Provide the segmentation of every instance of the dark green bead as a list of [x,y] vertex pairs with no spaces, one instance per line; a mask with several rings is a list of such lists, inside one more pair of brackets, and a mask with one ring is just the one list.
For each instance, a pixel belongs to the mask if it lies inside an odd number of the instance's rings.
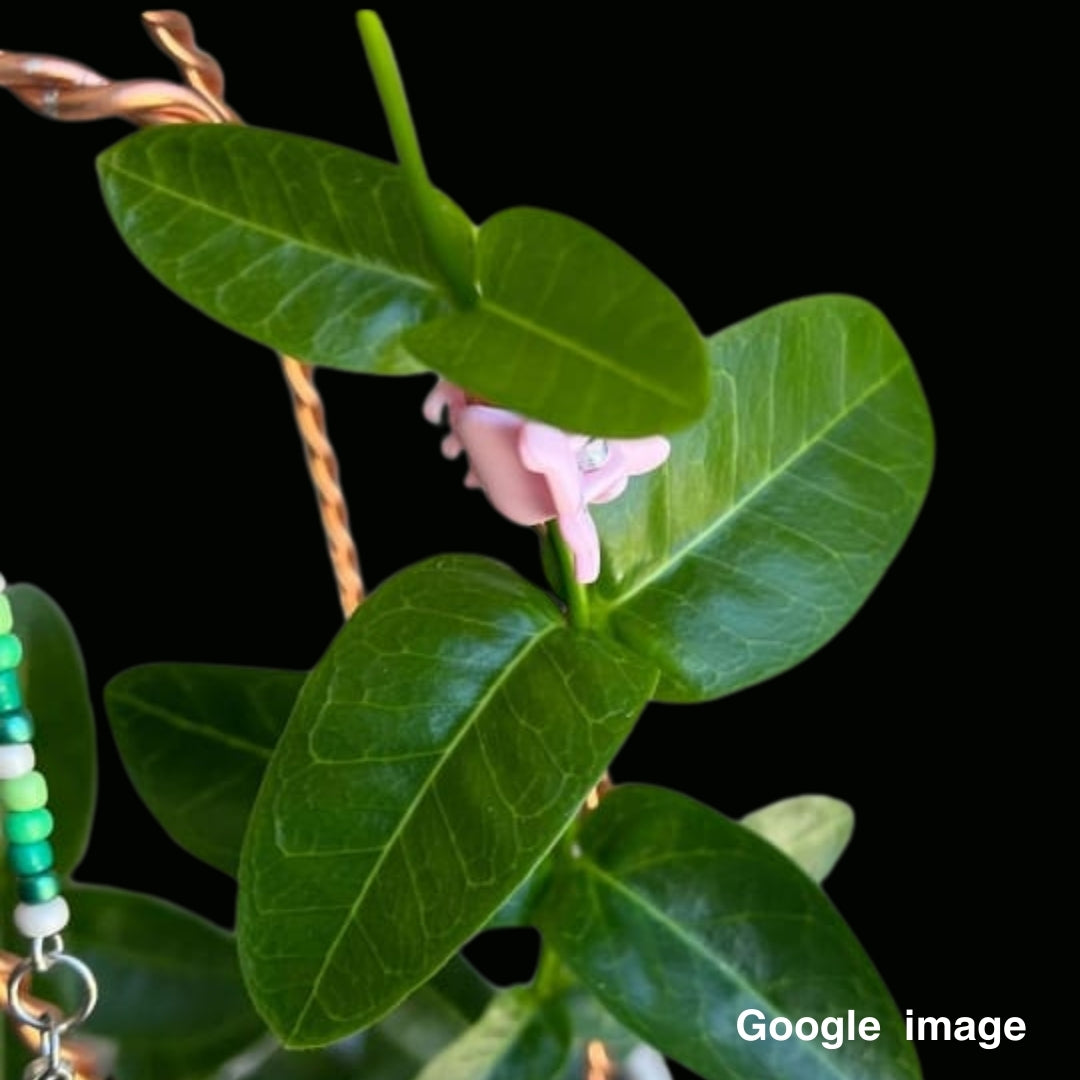
[[19,900],[26,903],[44,903],[56,897],[60,892],[60,881],[56,874],[50,871],[17,879],[17,892]]
[[0,670],[0,713],[16,710],[22,706],[23,700],[17,672],[13,670]]
[[52,845],[47,841],[38,841],[33,843],[23,844],[10,844],[8,848],[8,859],[13,872],[18,876],[23,877],[35,875],[52,868],[54,861],[54,856]]
[[16,635],[9,633],[1,633],[0,638],[0,670],[17,668],[23,657],[23,649],[21,641]]
[[0,745],[7,745],[32,742],[35,732],[33,720],[29,711],[25,709],[19,709],[8,712],[0,712]]
[[52,813],[46,807],[27,811],[12,811],[6,814],[4,820],[4,834],[9,842],[19,844],[29,844],[47,839],[53,833],[54,821]]

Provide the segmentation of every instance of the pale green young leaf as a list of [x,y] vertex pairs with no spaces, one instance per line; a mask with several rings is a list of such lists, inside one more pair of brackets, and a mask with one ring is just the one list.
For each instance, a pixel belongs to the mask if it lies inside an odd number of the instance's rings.
[[415,1080],[560,1080],[570,1049],[570,1032],[568,1019],[561,1007],[552,1003],[539,1004],[529,990],[511,989],[497,994],[479,1022],[427,1063]]
[[850,841],[854,828],[855,819],[853,809],[843,801],[825,795],[804,795],[781,800],[752,812],[742,818],[742,824],[767,840],[794,861],[814,880],[820,883],[828,876]]

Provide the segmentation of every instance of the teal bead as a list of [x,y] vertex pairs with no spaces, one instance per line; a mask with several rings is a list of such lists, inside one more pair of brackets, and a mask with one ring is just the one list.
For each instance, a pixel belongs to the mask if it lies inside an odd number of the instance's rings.
[[8,848],[8,860],[13,872],[20,877],[28,877],[51,869],[54,863],[54,854],[52,846],[48,841],[38,841],[33,843],[23,844],[11,844]]
[[0,592],[0,634],[5,634],[11,631],[13,624],[13,615],[9,597],[5,594]]
[[34,723],[30,712],[24,708],[13,711],[0,713],[0,745],[8,745],[32,742],[35,732]]
[[0,670],[17,668],[23,657],[23,649],[21,641],[16,635],[9,633],[0,633]]
[[19,900],[30,904],[47,902],[60,894],[60,881],[56,874],[51,871],[46,871],[41,873],[17,879],[16,889]]
[[13,670],[0,670],[0,713],[16,710],[22,706],[23,700],[17,672]]
[[8,811],[28,811],[45,807],[48,800],[48,790],[45,778],[39,771],[35,770],[16,778],[0,780],[0,802]]
[[45,807],[33,810],[8,812],[5,816],[3,828],[6,838],[10,843],[27,844],[45,840],[53,833],[54,819],[51,812]]

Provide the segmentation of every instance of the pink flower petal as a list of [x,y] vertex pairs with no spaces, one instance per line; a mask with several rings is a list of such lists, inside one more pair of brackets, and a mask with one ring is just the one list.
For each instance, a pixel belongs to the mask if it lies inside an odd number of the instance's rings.
[[548,425],[532,421],[524,423],[518,445],[520,457],[526,468],[544,476],[548,485],[557,515],[561,517],[578,513],[585,505],[580,472],[576,457],[576,449],[570,436]]
[[456,413],[466,404],[465,391],[453,384],[440,378],[426,397],[422,409],[423,415],[431,424],[437,424],[442,420],[444,409],[449,413],[448,421],[452,424]]
[[591,516],[585,508],[572,515],[560,515],[558,519],[559,531],[573,556],[575,579],[582,584],[591,584],[598,578],[600,566],[600,551],[598,534]]
[[544,478],[526,469],[522,462],[518,449],[520,435],[524,422],[521,417],[509,411],[481,405],[466,405],[458,415],[454,427],[469,457],[471,468],[489,499],[500,513],[518,524],[533,525],[549,520],[556,515],[556,507]]
[[653,436],[632,440],[615,440],[611,446],[618,449],[630,476],[639,475],[654,470],[666,461],[670,453],[670,443],[664,436]]
[[482,488],[497,511],[518,524],[534,525],[555,519],[574,560],[574,576],[582,585],[596,581],[601,566],[598,532],[588,510],[588,504],[609,502],[623,493],[630,477],[654,470],[666,460],[671,450],[667,439],[657,436],[639,439],[607,441],[607,457],[594,467],[579,461],[578,454],[593,440],[587,435],[571,434],[493,406],[469,404],[464,390],[440,378],[423,403],[424,417],[437,424],[445,411],[450,430],[442,444],[444,454],[454,458],[464,450],[470,460],[465,485]]

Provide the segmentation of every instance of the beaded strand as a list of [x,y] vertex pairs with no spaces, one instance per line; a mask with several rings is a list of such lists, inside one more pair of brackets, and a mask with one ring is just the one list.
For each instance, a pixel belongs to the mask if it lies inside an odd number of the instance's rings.
[[47,807],[48,789],[45,777],[35,767],[33,718],[23,702],[17,669],[23,655],[22,642],[13,632],[13,614],[4,579],[0,575],[0,803],[5,811],[3,824],[9,866],[15,877],[18,900],[13,919],[19,932],[30,940],[59,934],[67,925],[70,915],[68,904],[60,894],[60,881],[54,870],[54,852],[49,840],[54,828],[53,816]]
[[[94,1072],[79,1071],[69,1050],[66,1054],[60,1044],[67,1033],[89,1017],[97,1004],[98,989],[92,970],[78,958],[66,952],[61,933],[68,925],[70,914],[66,900],[61,896],[52,843],[53,817],[47,806],[48,790],[44,776],[35,768],[34,721],[23,700],[17,669],[23,657],[23,645],[13,631],[13,612],[4,577],[0,574],[0,804],[9,865],[13,871],[18,899],[14,914],[15,927],[29,940],[29,955],[13,966],[7,981],[6,1009],[16,1023],[39,1033],[37,1055],[22,1072],[22,1080],[77,1080]],[[57,966],[66,967],[82,985],[82,1002],[67,1016],[54,1006],[45,1009],[25,996],[25,987],[36,973],[46,972]]]

